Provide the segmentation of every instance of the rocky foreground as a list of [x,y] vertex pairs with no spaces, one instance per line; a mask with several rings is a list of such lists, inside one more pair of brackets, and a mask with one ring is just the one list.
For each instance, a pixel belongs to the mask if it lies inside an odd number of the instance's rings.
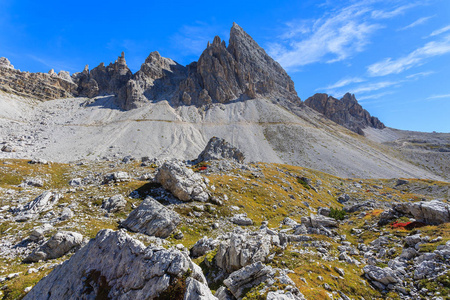
[[39,160],[22,160],[4,159],[0,164],[0,288],[3,299],[131,299],[446,299],[450,292],[450,225],[449,184],[437,181],[408,179],[344,179],[308,169],[286,165],[257,163],[244,164],[242,152],[219,138],[213,138],[197,158],[191,161],[168,160],[164,161],[147,157],[106,158],[100,161],[62,164]]

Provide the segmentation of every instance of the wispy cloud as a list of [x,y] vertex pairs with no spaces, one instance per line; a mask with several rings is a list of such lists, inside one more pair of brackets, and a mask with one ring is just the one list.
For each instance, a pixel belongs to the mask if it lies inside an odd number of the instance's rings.
[[450,35],[448,35],[439,41],[433,41],[426,44],[422,47],[415,50],[409,54],[403,57],[397,59],[387,58],[381,61],[368,66],[367,69],[370,76],[383,76],[391,74],[397,74],[409,69],[415,66],[422,64],[424,60],[428,58],[445,54],[450,53]]
[[391,91],[386,91],[388,92],[383,92],[375,94],[367,95],[359,97],[358,100],[359,102],[363,102],[368,103],[368,102],[372,103],[375,101],[368,101],[366,100],[378,99],[387,95],[393,94],[395,92]]
[[433,31],[430,35],[430,37],[436,36],[446,32],[449,31],[450,31],[450,25],[449,25],[447,26],[446,26],[440,29]]
[[393,10],[388,11],[376,10],[371,13],[372,17],[376,19],[386,19],[395,17],[404,13],[405,11],[418,5],[418,3],[412,3],[410,4],[404,5],[397,8]]
[[344,78],[340,80],[335,83],[325,87],[316,89],[316,91],[321,90],[330,90],[343,87],[348,85],[350,84],[363,82],[365,80],[363,79],[358,77],[355,77],[351,78]]
[[425,72],[420,72],[406,76],[407,79],[416,79],[421,77],[425,77],[435,73],[434,71],[427,71]]
[[355,94],[372,92],[375,91],[385,88],[394,86],[399,84],[403,82],[401,81],[381,81],[383,82],[370,83],[362,85],[359,86],[353,89],[351,89],[351,92]]
[[430,19],[434,17],[435,16],[427,16],[429,17],[424,17],[420,18],[414,22],[406,26],[399,29],[399,31],[401,31],[413,28],[414,27],[421,25],[425,23]]
[[285,68],[290,69],[317,62],[326,62],[330,63],[344,60],[352,56],[356,53],[363,51],[370,40],[371,35],[383,26],[366,20],[365,16],[370,13],[369,7],[361,4],[354,4],[327,15],[315,20],[287,23],[285,32],[280,37],[280,42],[270,44],[268,48],[271,55]]
[[442,94],[438,95],[432,95],[429,97],[425,99],[429,100],[445,99],[450,99],[450,94]]

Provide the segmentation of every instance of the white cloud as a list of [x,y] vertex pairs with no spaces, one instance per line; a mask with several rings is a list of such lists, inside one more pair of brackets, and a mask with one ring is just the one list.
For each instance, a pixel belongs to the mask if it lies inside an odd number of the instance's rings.
[[427,71],[425,72],[421,72],[413,74],[406,76],[406,78],[411,79],[416,79],[421,77],[425,77],[435,73],[434,71]]
[[384,96],[389,95],[394,93],[391,91],[387,91],[389,92],[384,92],[375,94],[367,95],[359,97],[358,100],[360,102],[364,102],[368,103],[368,102],[372,103],[375,101],[368,101],[366,100],[378,99]]
[[418,5],[417,3],[411,3],[413,4],[409,4],[401,6],[395,9],[390,11],[386,11],[376,10],[371,13],[372,17],[376,19],[386,19],[395,17],[402,14],[407,10]]
[[430,37],[432,37],[438,35],[439,35],[446,32],[450,30],[450,25],[446,26],[442,28],[432,32],[430,35]]
[[378,90],[389,87],[394,86],[402,82],[403,81],[381,81],[383,82],[372,83],[361,85],[351,90],[351,93],[356,94],[362,93],[366,93]]
[[446,98],[450,99],[450,94],[442,94],[440,95],[433,95],[427,98],[427,100],[443,99],[448,99]]
[[420,18],[414,22],[404,27],[399,29],[399,31],[405,30],[421,25],[425,23],[434,16],[427,16],[429,17],[424,17]]
[[364,81],[364,79],[358,77],[355,77],[351,78],[344,78],[340,80],[335,83],[323,88],[319,88],[315,90],[330,90],[343,87],[353,83],[359,83]]
[[371,35],[383,26],[372,23],[365,18],[370,12],[370,8],[362,4],[356,4],[340,9],[332,14],[326,15],[316,20],[293,22],[286,23],[287,28],[280,38],[282,41],[270,44],[268,48],[270,54],[285,68],[289,69],[317,62],[326,62],[330,63],[344,60],[359,52],[363,51],[370,40]]
[[387,58],[379,62],[373,64],[367,67],[370,76],[383,76],[391,74],[397,74],[409,69],[415,66],[422,64],[424,59],[445,54],[450,53],[450,35],[449,35],[439,41],[433,41],[426,44],[422,47],[415,50],[409,54],[403,57],[397,59]]

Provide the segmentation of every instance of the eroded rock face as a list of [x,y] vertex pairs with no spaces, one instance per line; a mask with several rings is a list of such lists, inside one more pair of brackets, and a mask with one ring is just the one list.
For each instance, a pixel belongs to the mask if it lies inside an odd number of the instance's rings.
[[176,161],[166,161],[159,169],[155,179],[159,183],[181,201],[192,201],[190,200],[205,202],[209,199],[210,196],[207,188],[202,176],[189,169],[182,164]]
[[197,162],[215,160],[227,159],[231,159],[243,164],[245,158],[244,154],[238,149],[230,144],[228,142],[221,138],[216,137],[212,137],[208,142],[205,148],[200,154],[197,159]]
[[305,104],[323,115],[329,119],[359,134],[364,135],[362,129],[369,127],[380,129],[385,128],[385,125],[377,118],[372,116],[365,110],[362,107],[357,101],[354,95],[349,93],[345,94],[340,100],[326,94],[318,93],[305,100]]
[[58,74],[53,72],[45,73],[36,73],[22,72],[19,70],[14,69],[14,67],[7,58],[2,57],[0,60],[0,90],[21,96],[28,97],[40,100],[46,100],[71,97],[78,95],[77,90],[77,84],[72,81],[72,79],[67,77],[67,72],[62,71]]
[[154,236],[162,238],[167,238],[178,225],[181,221],[179,215],[175,212],[165,207],[157,201],[150,197],[147,197],[136,209],[132,211],[128,217],[121,225],[122,226],[134,232],[140,232],[150,236]]
[[208,43],[207,49],[201,54],[198,63],[189,65],[188,78],[181,83],[177,100],[184,104],[194,104],[199,106],[213,102],[225,103],[237,99],[252,99],[258,97],[269,97],[273,99],[282,99],[294,102],[299,101],[293,82],[281,66],[268,55],[240,26],[234,23],[230,32],[230,38],[228,48],[218,36],[215,37],[212,44]]
[[102,297],[110,299],[153,299],[166,290],[191,269],[191,274],[187,276],[185,297],[192,299],[212,300],[217,298],[213,296],[199,267],[192,262],[186,254],[175,249],[166,249],[152,245],[146,248],[142,243],[130,237],[123,231],[102,230],[88,244],[73,255],[70,259],[54,269],[49,275],[44,278],[26,295],[24,299],[93,299],[97,297]]
[[80,248],[83,243],[83,237],[80,233],[66,231],[62,231],[57,233],[41,246],[33,251],[29,256],[24,259],[25,263],[36,262],[42,260],[54,259],[62,256],[73,250]]

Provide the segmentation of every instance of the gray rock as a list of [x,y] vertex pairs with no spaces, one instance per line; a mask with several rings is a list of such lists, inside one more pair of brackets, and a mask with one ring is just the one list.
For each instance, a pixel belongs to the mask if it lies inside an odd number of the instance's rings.
[[382,283],[383,285],[394,284],[398,282],[399,282],[399,280],[392,269],[388,267],[382,268],[376,266],[370,265],[368,265],[363,268],[366,278],[373,281]]
[[50,191],[46,191],[40,195],[32,201],[29,202],[23,206],[15,209],[14,213],[18,215],[15,218],[16,221],[24,221],[38,217],[40,213],[52,209],[55,204],[59,201],[61,195]]
[[[268,299],[287,299],[304,300],[304,297],[295,286],[295,284],[286,274],[285,270],[275,269],[260,262],[256,262],[232,273],[230,275],[224,282],[224,284],[236,299],[241,299],[248,290],[262,283],[267,287],[284,285],[289,290],[277,290],[272,293]],[[278,282],[278,285],[274,284]]]
[[310,216],[308,217],[302,217],[301,219],[301,223],[307,227],[319,228],[322,227],[329,228],[338,227],[338,223],[335,219],[323,216],[324,215],[318,215],[310,214]]
[[103,201],[101,207],[110,213],[113,213],[118,212],[124,209],[127,203],[127,202],[123,195],[119,194],[117,194]]
[[71,179],[69,182],[69,185],[73,187],[81,186],[82,184],[82,179],[80,178],[73,178],[75,179]]
[[189,169],[177,161],[167,161],[160,167],[156,176],[155,181],[161,184],[166,189],[170,191],[174,196],[183,201],[191,201],[191,200],[204,202],[208,201],[210,196],[204,180],[202,176]]
[[64,208],[62,212],[60,217],[59,218],[60,221],[66,221],[70,219],[74,216],[74,212],[69,208],[67,207],[65,208]]
[[34,299],[93,299],[101,297],[112,299],[153,299],[169,288],[173,282],[191,270],[191,272],[186,281],[187,289],[184,295],[185,299],[193,299],[212,300],[216,299],[210,292],[200,268],[192,262],[186,254],[173,248],[168,250],[154,245],[146,247],[140,242],[132,238],[123,231],[101,230],[87,245],[75,253],[69,260],[58,266],[47,276],[37,283],[33,288],[24,298],[25,300]]
[[154,236],[162,238],[167,238],[178,225],[181,221],[179,215],[175,212],[166,208],[157,201],[150,197],[147,197],[136,209],[132,211],[125,221],[121,223],[121,226],[133,232],[139,232],[150,236]]
[[408,202],[395,204],[392,208],[396,211],[404,214],[411,215],[418,221],[428,224],[437,225],[444,223],[450,222],[450,205],[438,200],[434,200],[426,202],[413,202],[415,203]]
[[5,68],[15,69],[14,68],[14,67],[6,57],[0,57],[0,67]]
[[253,221],[249,218],[248,218],[246,213],[242,213],[244,214],[236,214],[232,217],[231,217],[230,221],[235,224],[238,225],[242,226],[246,226],[253,225]]
[[225,159],[231,159],[235,160],[240,163],[243,163],[245,158],[243,153],[238,149],[227,142],[224,139],[216,137],[212,137],[209,141],[204,150],[201,152],[196,161],[197,162]]
[[41,246],[33,251],[31,254],[24,259],[24,262],[29,263],[58,258],[64,255],[73,250],[75,250],[81,247],[83,243],[83,237],[80,233],[66,231],[62,231],[57,233]]
[[33,230],[30,234],[29,239],[32,241],[36,242],[40,241],[44,239],[46,233],[47,233],[53,229],[53,226],[49,224],[42,224],[44,225],[34,228]]
[[224,270],[228,273],[230,273],[252,263],[260,261],[265,262],[272,246],[275,245],[280,246],[280,240],[278,235],[270,235],[263,231],[251,233],[244,231],[238,231],[231,234],[229,238],[221,242],[215,257],[215,262],[218,267]]
[[202,256],[211,251],[215,249],[219,243],[220,242],[216,240],[205,236],[202,239],[198,240],[190,250],[190,255],[192,258],[196,258]]

